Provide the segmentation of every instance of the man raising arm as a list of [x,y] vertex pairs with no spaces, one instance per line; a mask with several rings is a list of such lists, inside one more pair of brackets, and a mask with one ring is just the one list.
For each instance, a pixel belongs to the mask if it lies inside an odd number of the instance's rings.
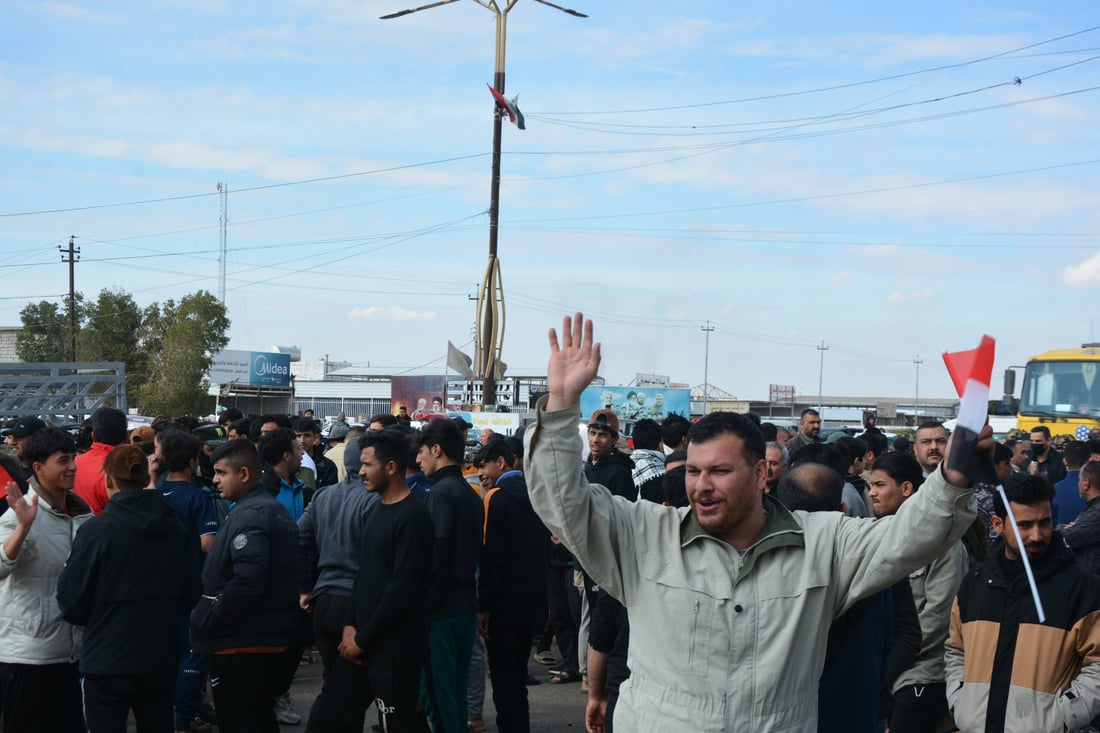
[[[598,584],[626,606],[633,630],[628,660],[632,676],[621,686],[614,726],[620,730],[684,733],[702,730],[747,731],[817,731],[817,684],[822,670],[829,623],[858,600],[887,587],[935,557],[942,547],[960,537],[975,516],[965,475],[938,467],[920,494],[888,522],[846,519],[838,513],[791,512],[762,491],[767,474],[763,436],[748,416],[714,412],[692,427],[688,437],[687,490],[690,508],[676,509],[647,502],[631,503],[583,479],[577,430],[579,395],[598,373],[601,347],[594,341],[592,325],[579,315],[565,319],[561,343],[551,330],[548,375],[549,395],[540,407],[537,424],[526,432],[529,484],[533,505],[545,524],[574,554]],[[988,427],[978,444],[987,453],[993,446]]]

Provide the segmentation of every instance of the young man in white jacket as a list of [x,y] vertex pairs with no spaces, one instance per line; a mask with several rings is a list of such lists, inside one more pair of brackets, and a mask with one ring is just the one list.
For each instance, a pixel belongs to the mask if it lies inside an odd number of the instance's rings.
[[81,639],[80,630],[63,620],[56,597],[58,580],[79,527],[93,515],[89,506],[72,491],[75,475],[75,443],[69,434],[56,428],[45,428],[30,436],[22,451],[33,471],[28,493],[23,497],[13,482],[5,486],[9,510],[0,517],[0,641],[0,723],[5,731],[24,733],[76,733],[85,731],[77,662]]

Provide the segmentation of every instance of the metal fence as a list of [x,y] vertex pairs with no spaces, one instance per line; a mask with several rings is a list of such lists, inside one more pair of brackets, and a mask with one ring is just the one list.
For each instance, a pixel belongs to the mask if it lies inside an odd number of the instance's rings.
[[79,421],[101,407],[115,407],[125,411],[127,406],[125,366],[120,362],[62,362],[58,363],[12,363],[0,364],[0,418],[10,418],[25,415],[34,415],[59,421]]
[[299,413],[309,409],[313,410],[315,417],[321,419],[328,417],[334,417],[340,412],[344,412],[349,422],[355,422],[368,419],[372,415],[391,412],[391,400],[380,398],[347,399],[343,398],[294,398],[294,412]]

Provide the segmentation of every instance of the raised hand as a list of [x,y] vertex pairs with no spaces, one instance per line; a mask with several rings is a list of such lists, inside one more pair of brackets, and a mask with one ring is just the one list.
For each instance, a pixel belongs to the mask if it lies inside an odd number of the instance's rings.
[[[973,451],[973,456],[969,457],[968,462],[986,462],[991,467],[995,443],[991,426],[987,423],[979,433]],[[944,452],[942,463],[945,479],[952,485],[960,487],[968,487],[973,484],[964,472],[950,468],[953,464],[949,461],[949,457],[955,445],[956,440],[949,440]]]
[[547,410],[558,410],[578,403],[581,394],[597,375],[600,362],[600,344],[593,341],[593,325],[591,320],[584,320],[582,313],[578,312],[572,317],[564,317],[562,328],[562,337],[560,346],[556,329],[550,329],[549,336],[551,352],[548,368],[548,380],[549,396],[547,404]]
[[33,522],[36,516],[39,498],[38,494],[33,495],[30,503],[26,502],[17,485],[13,482],[8,482],[5,487],[6,497],[9,509],[13,512],[18,521],[19,525],[29,527]]

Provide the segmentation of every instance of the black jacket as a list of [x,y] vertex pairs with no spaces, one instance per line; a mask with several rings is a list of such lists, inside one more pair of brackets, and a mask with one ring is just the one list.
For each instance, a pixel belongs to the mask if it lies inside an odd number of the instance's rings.
[[430,513],[434,530],[434,549],[427,605],[429,618],[433,620],[460,615],[477,613],[478,606],[475,573],[482,543],[484,523],[484,507],[478,495],[462,475],[460,466],[448,465],[437,470],[432,477],[432,488],[428,494],[427,507]]
[[632,474],[634,463],[628,456],[613,448],[611,452],[595,463],[590,456],[584,463],[584,470],[585,476],[589,483],[597,483],[603,485],[614,495],[623,497],[634,502],[638,497],[638,490],[633,481]]
[[951,629],[946,643],[947,659],[948,698],[957,719],[966,724],[982,719],[986,731],[1039,730],[1054,707],[1084,713],[1071,730],[1076,730],[1098,713],[1100,697],[1096,685],[1098,624],[1097,613],[1100,608],[1100,584],[1077,563],[1059,533],[1054,532],[1049,549],[1040,558],[1031,558],[1031,565],[1047,619],[1040,624],[1022,563],[1005,557],[1003,538],[992,545],[988,559],[969,571],[962,582],[953,607]]
[[1055,450],[1052,445],[1049,449],[1049,455],[1047,461],[1040,464],[1040,474],[1045,467],[1045,477],[1049,483],[1053,485],[1066,478],[1067,473],[1067,469],[1064,462],[1064,455]]
[[486,494],[485,530],[480,562],[478,595],[480,610],[517,624],[528,624],[541,613],[543,623],[546,615],[546,577],[549,560],[549,532],[533,510],[524,477],[518,472],[503,475],[497,485]]
[[121,491],[110,498],[102,514],[89,520],[75,536],[68,562],[58,581],[58,602],[67,622],[85,627],[79,670],[90,675],[136,675],[174,672],[178,653],[178,617],[195,603],[200,591],[197,570],[190,558],[185,530],[171,507],[157,491]]
[[316,468],[316,490],[339,483],[339,475],[336,463],[322,454],[324,453],[318,450],[317,455],[311,455],[314,461]]
[[287,646],[297,624],[300,568],[297,527],[284,506],[267,492],[261,483],[248,490],[229,514],[207,557],[202,574],[203,594],[191,615],[192,644],[195,651],[208,652],[254,646]]
[[431,517],[424,503],[411,495],[393,504],[375,503],[365,521],[357,576],[352,589],[352,615],[348,623],[356,628],[356,642],[368,657],[383,652],[404,654],[411,659],[422,659],[428,649],[428,620],[426,611],[427,579],[432,560],[433,527]]

